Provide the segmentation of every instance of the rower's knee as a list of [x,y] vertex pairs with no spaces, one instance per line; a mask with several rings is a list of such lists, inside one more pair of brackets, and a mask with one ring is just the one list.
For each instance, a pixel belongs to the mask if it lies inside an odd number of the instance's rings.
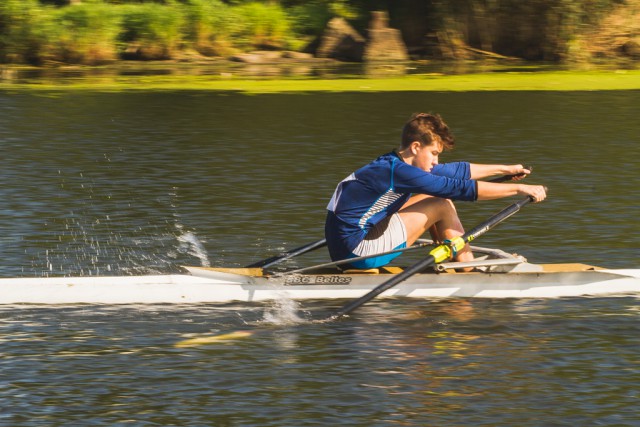
[[457,215],[457,211],[454,204],[452,200],[448,199],[440,198],[435,198],[434,200],[437,209],[440,214],[440,219],[453,215]]
[[419,220],[425,222],[427,226],[453,216],[457,218],[457,212],[452,200],[430,196],[426,198],[420,199],[400,210],[400,215],[406,218],[410,216],[414,218],[411,222]]

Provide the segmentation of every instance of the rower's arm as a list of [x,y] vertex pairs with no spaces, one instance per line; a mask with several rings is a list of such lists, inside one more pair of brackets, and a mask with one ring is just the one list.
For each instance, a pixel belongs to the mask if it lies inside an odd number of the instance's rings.
[[494,183],[481,181],[477,181],[478,200],[490,200],[508,197],[518,195],[528,196],[532,197],[535,202],[540,202],[546,198],[546,188],[541,185],[512,184],[508,183]]
[[484,179],[490,177],[501,175],[519,175],[524,174],[523,177],[531,173],[532,171],[519,164],[514,165],[484,164],[478,164],[470,163],[470,169],[471,179]]

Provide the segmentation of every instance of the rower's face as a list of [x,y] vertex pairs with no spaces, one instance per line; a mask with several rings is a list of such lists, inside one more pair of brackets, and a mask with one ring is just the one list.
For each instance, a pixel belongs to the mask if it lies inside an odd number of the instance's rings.
[[432,144],[426,145],[421,144],[415,147],[415,155],[414,166],[415,166],[427,172],[430,172],[434,166],[438,164],[439,156],[443,149],[442,143],[437,142],[433,142]]

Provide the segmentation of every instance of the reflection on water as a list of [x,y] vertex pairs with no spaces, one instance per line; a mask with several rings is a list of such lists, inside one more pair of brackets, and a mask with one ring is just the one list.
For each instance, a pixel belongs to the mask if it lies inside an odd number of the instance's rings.
[[[380,301],[365,306],[351,318],[331,324],[304,323],[264,324],[264,305],[127,306],[9,307],[0,308],[0,333],[4,351],[1,359],[3,412],[0,423],[27,426],[68,422],[96,425],[120,423],[175,425],[314,425],[338,422],[342,425],[515,425],[532,426],[571,423],[579,424],[632,425],[638,417],[637,396],[636,342],[639,331],[637,298],[553,300],[488,300]],[[242,328],[261,331],[245,338],[197,348],[175,349],[172,344],[187,335]],[[325,317],[331,308],[325,300],[304,304],[315,318]]]
[[127,79],[149,76],[205,77],[226,79],[231,78],[308,78],[343,78],[351,76],[364,76],[372,78],[418,74],[464,74],[478,72],[527,72],[557,69],[561,66],[537,65],[510,60],[466,61],[431,61],[384,63],[375,62],[359,63],[347,63],[324,59],[315,59],[311,61],[267,61],[252,63],[243,63],[218,60],[204,61],[198,64],[165,62],[131,63],[123,62],[110,67],[83,67],[79,66],[47,68],[0,67],[0,82],[19,84],[29,83],[37,85],[45,82],[63,85],[73,82],[98,83],[112,83],[121,82]]

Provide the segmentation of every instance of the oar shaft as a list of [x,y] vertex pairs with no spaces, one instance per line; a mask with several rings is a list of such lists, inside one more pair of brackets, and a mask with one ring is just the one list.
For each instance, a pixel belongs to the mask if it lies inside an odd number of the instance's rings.
[[306,253],[324,246],[327,244],[326,239],[322,239],[315,242],[310,243],[288,251],[282,254],[265,259],[261,261],[256,262],[247,266],[247,268],[266,268],[294,257]]
[[357,257],[344,259],[336,261],[320,264],[310,266],[287,271],[275,275],[280,276],[304,273],[304,272],[316,270],[322,268],[332,267],[356,262],[381,256],[404,252],[410,251],[434,245],[432,241],[420,242],[412,246],[403,248],[395,249],[383,252]]
[[532,197],[527,197],[509,206],[491,217],[482,223],[465,233],[462,237],[466,243],[470,242],[481,236],[501,222],[518,212],[524,206],[532,201]]
[[411,276],[435,264],[435,256],[429,255],[424,259],[412,265],[366,294],[363,296],[345,305],[326,320],[329,321],[337,319],[353,311],[359,307],[385,291],[402,282]]

